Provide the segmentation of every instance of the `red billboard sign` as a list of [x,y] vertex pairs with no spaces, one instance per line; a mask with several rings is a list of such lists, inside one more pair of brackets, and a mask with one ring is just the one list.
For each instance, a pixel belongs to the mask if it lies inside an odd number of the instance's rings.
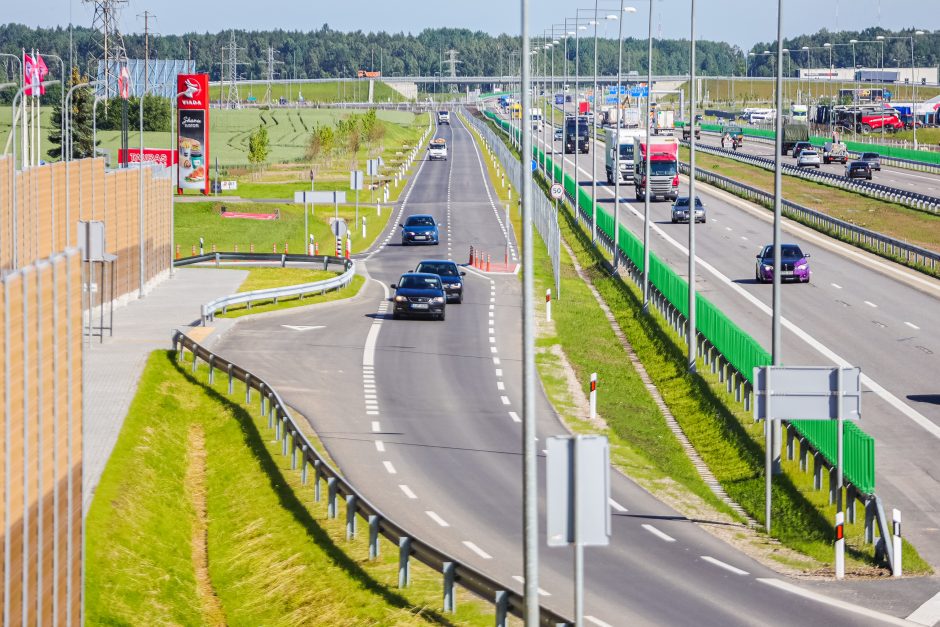
[[177,101],[178,113],[177,119],[178,137],[178,192],[182,193],[182,189],[197,189],[208,195],[210,190],[208,173],[209,155],[209,87],[208,74],[178,74],[177,79],[177,90],[180,94]]
[[[144,163],[154,163],[165,167],[177,164],[177,152],[169,149],[156,149],[144,148],[143,153],[143,159]],[[126,150],[118,149],[118,161],[121,165],[126,162],[132,164],[136,164],[140,162],[140,149],[135,149]]]

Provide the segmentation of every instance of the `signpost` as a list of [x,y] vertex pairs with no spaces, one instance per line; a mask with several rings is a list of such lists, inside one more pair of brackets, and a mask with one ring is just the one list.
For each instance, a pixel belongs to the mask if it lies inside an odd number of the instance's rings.
[[574,582],[575,625],[582,625],[584,612],[583,591],[583,546],[608,546],[611,532],[610,500],[609,445],[605,436],[577,436],[571,437],[548,437],[546,442],[546,533],[548,546],[564,546],[573,544],[575,549]]
[[[754,420],[765,420],[765,476],[765,504],[766,532],[771,533],[771,491],[773,435],[771,425],[777,420],[785,419],[816,420],[837,420],[837,446],[836,474],[837,506],[837,519],[843,515],[843,434],[844,420],[860,420],[861,409],[860,369],[856,367],[798,367],[767,366],[754,368]],[[840,563],[844,571],[844,543],[836,542],[837,577]]]
[[331,218],[330,223],[331,232],[334,234],[335,240],[335,254],[338,258],[343,256],[343,251],[342,238],[348,233],[348,228],[344,219],[336,218]]
[[[350,172],[350,191],[357,192],[363,189],[364,183],[363,171],[355,170]],[[356,225],[358,228],[359,220],[359,194],[356,193]]]
[[563,197],[563,186],[559,183],[555,183],[551,185],[550,191],[552,198],[557,200]]
[[338,203],[346,203],[345,192],[329,191],[294,191],[294,204],[304,204],[305,241],[309,241],[309,233],[307,204],[309,203],[311,207],[310,214],[314,213],[313,207],[315,203],[324,203],[334,202],[335,214],[338,218]]

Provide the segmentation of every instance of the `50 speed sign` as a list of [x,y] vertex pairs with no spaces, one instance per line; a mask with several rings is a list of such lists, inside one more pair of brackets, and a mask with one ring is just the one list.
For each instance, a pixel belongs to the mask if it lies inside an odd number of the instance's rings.
[[552,198],[557,199],[562,198],[563,194],[563,186],[559,183],[555,183],[551,185],[550,192]]

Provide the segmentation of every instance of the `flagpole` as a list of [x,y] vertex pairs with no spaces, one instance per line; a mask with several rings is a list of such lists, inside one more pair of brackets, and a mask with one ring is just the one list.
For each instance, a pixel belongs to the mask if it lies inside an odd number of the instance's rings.
[[[41,151],[40,146],[40,114],[39,101],[40,95],[35,88],[33,91],[35,135],[34,152],[34,163],[38,168],[40,161],[40,155]],[[38,57],[38,50],[34,50],[34,68],[36,65],[36,61]],[[38,69],[34,71],[38,80],[39,78],[39,72]],[[34,83],[41,82],[41,78],[39,81],[34,81]]]
[[[22,141],[23,155],[21,161],[21,170],[26,169],[30,161],[28,157],[29,136],[27,119],[28,109],[28,100],[24,95],[24,99],[22,105]],[[26,55],[25,48],[20,49],[22,53],[24,76],[23,75],[24,84],[32,85],[32,79],[31,75],[26,68]]]

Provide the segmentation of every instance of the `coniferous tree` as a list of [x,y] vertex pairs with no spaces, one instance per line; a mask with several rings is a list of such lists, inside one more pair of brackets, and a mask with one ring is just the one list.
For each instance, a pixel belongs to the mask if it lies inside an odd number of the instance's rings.
[[[70,131],[72,150],[72,158],[76,159],[90,157],[94,154],[92,123],[92,108],[94,96],[91,89],[79,87],[72,92],[70,104],[71,110]],[[63,140],[61,131],[62,109],[61,102],[58,98],[53,104],[51,128],[48,137],[53,146],[49,151],[49,156],[54,159],[61,159],[63,154]],[[73,67],[69,87],[80,83],[87,82],[88,78],[80,74],[78,67]]]

